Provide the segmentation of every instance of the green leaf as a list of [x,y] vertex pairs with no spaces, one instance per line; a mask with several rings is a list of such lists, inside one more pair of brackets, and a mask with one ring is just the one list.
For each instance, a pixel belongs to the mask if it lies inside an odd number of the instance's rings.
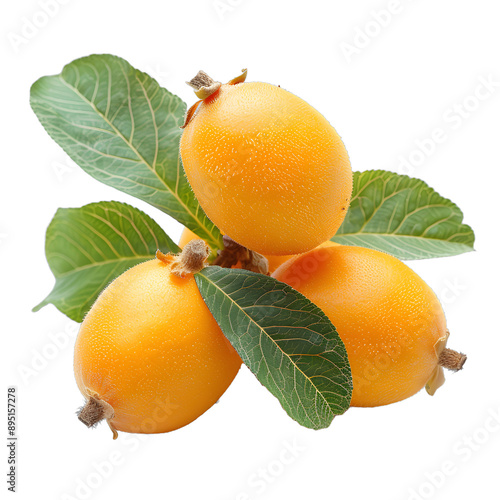
[[101,202],[87,205],[80,208],[59,209],[48,227],[46,239],[46,256],[50,267],[56,279],[54,288],[44,301],[34,308],[34,312],[50,303],[54,304],[59,310],[75,321],[81,322],[101,291],[115,278],[131,267],[154,257],[156,250],[176,253],[180,250],[177,246],[149,216],[134,207],[118,202]]
[[345,348],[333,325],[321,310],[293,288],[270,277],[243,270],[221,268],[216,266],[209,266],[195,276],[201,295],[224,333],[245,363],[267,389],[276,396],[287,413],[303,426],[315,429],[328,427],[335,415],[342,414],[349,408],[352,392],[352,384],[350,368]]
[[109,55],[94,55],[74,61],[66,66],[60,75],[44,77],[35,82],[31,89],[31,106],[47,132],[83,170],[100,181],[147,202],[173,217],[207,242],[213,249],[222,248],[220,232],[207,217],[196,200],[184,174],[179,153],[179,144],[186,105],[181,99],[164,89],[150,76],[135,69],[123,59]]
[[401,259],[421,259],[456,255],[473,250],[474,233],[468,225],[462,224],[463,214],[455,204],[440,195],[421,180],[381,170],[354,172],[354,186],[351,204],[343,224],[332,240],[341,244],[366,247],[389,253]]

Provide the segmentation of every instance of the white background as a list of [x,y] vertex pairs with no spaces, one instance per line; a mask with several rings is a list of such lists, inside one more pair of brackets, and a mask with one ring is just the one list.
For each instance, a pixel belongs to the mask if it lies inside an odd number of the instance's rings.
[[[18,499],[135,498],[204,500],[333,498],[378,500],[500,498],[500,405],[498,365],[498,208],[500,108],[500,8],[495,0],[393,0],[334,1],[256,0],[188,1],[62,0],[46,23],[20,43],[28,21],[44,22],[40,0],[3,1],[0,14],[2,67],[0,120],[2,149],[0,192],[1,323],[3,386],[17,385],[19,394],[19,454]],[[248,66],[249,79],[280,84],[322,111],[343,137],[355,170],[382,168],[418,176],[461,207],[477,235],[476,252],[451,258],[409,263],[441,297],[451,332],[450,346],[469,354],[465,371],[452,375],[433,398],[422,392],[406,401],[377,409],[351,409],[324,431],[306,430],[288,418],[277,402],[245,368],[216,406],[188,427],[169,434],[140,437],[123,434],[114,442],[106,425],[88,431],[74,415],[82,400],[72,376],[72,351],[76,326],[50,305],[35,315],[31,310],[50,290],[54,282],[44,257],[44,231],[58,207],[74,207],[101,200],[120,200],[136,205],[157,220],[174,239],[180,235],[181,226],[155,209],[92,179],[72,163],[44,131],[29,107],[29,86],[42,75],[59,73],[66,62],[91,53],[119,54],[191,104],[195,97],[184,83],[200,69],[225,82]],[[447,138],[422,159],[415,141],[428,141],[437,127],[443,129]],[[478,103],[473,97],[481,78],[498,82],[487,97]],[[113,470],[96,472],[96,464],[114,461]],[[458,120],[456,111],[466,101],[468,117]],[[394,13],[375,19],[374,14],[391,7]],[[28,378],[19,372],[28,366],[36,372]],[[417,160],[403,168],[403,158]],[[347,44],[357,51],[346,57]],[[90,481],[89,491],[78,485]],[[283,451],[295,446],[295,455]],[[6,447],[0,457],[6,463]]]

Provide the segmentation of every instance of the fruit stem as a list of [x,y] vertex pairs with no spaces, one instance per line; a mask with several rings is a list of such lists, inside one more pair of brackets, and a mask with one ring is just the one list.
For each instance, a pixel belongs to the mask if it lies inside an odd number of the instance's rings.
[[[200,70],[196,76],[193,79],[186,83],[190,86],[195,89],[195,93],[200,100],[190,107],[186,112],[183,125],[179,128],[183,129],[186,128],[193,118],[197,109],[201,102],[218,91],[222,84],[220,82],[216,82],[208,75],[204,72]],[[247,69],[242,69],[242,74],[232,79],[228,83],[228,85],[234,85],[245,82],[247,75]]]
[[466,355],[445,347],[439,356],[438,364],[446,369],[454,371],[458,371],[462,369],[467,359]]
[[219,90],[222,84],[213,80],[210,76],[203,71],[200,70],[195,77],[186,83],[194,89],[196,95],[199,99],[203,100],[209,97]]
[[101,421],[105,419],[113,433],[113,439],[117,439],[118,434],[115,428],[111,422],[114,416],[114,410],[110,404],[103,400],[90,395],[85,405],[81,408],[77,414],[79,420],[90,428],[96,426]]
[[194,274],[202,270],[207,265],[206,261],[210,253],[210,247],[201,239],[189,241],[180,254],[176,255],[168,254],[164,254],[159,250],[157,250],[156,255],[157,259],[167,264],[171,264],[171,272],[176,276],[182,278],[189,274]]
[[240,262],[242,269],[248,270],[265,275],[269,275],[269,264],[267,258],[257,252],[250,250],[234,241],[228,236],[224,234],[223,239],[224,249],[219,251],[218,257],[214,261],[213,265],[217,265],[221,267],[230,268]]

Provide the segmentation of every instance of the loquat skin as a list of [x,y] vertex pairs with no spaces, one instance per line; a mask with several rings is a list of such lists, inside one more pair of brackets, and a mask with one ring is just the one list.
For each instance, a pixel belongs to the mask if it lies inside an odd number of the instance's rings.
[[168,432],[189,424],[216,403],[236,376],[242,361],[223,334],[203,300],[192,275],[183,278],[177,277],[170,272],[170,264],[154,259],[133,267],[112,282],[100,295],[83,322],[76,341],[74,360],[75,377],[80,391],[86,398],[95,397],[111,405],[115,416],[108,422],[115,430],[137,433],[155,433]]
[[273,277],[292,286],[321,308],[333,323],[346,347],[353,376],[353,389],[352,406],[371,407],[390,404],[412,396],[425,386],[431,379],[435,380],[442,376],[442,368],[438,364],[438,358],[445,345],[448,335],[444,313],[437,297],[427,284],[412,270],[396,258],[384,253],[365,248],[338,245],[334,247],[317,249],[289,260],[274,272]]
[[219,229],[241,245],[264,255],[289,255],[302,253],[312,249],[333,236],[341,225],[349,205],[352,189],[352,173],[347,152],[341,139],[335,130],[320,113],[303,100],[282,88],[265,83],[251,82],[222,85],[219,90],[199,104],[194,115],[185,128],[180,143],[180,151],[187,178],[204,211]]

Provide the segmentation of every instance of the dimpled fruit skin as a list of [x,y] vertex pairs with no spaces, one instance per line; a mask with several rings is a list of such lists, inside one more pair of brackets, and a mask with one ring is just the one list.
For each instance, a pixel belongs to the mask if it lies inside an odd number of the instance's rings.
[[352,372],[354,389],[351,405],[366,407],[384,405],[402,400],[418,392],[426,383],[437,365],[437,357],[434,346],[447,332],[445,317],[438,299],[428,285],[406,265],[392,256],[374,250],[358,247],[339,246],[313,251],[286,261],[272,276],[292,286],[321,308],[334,324],[347,349]]
[[245,247],[266,255],[286,255],[302,253],[312,249],[333,236],[341,225],[348,207],[352,190],[352,173],[347,152],[342,141],[335,130],[321,114],[304,101],[286,90],[266,83],[251,82],[234,85],[223,85],[219,91],[200,104],[194,117],[184,130],[180,145],[181,156],[186,174],[192,188],[206,214],[220,230]]
[[190,423],[216,403],[235,377],[241,364],[241,359],[222,333],[201,297],[193,277],[177,278],[169,272],[169,265],[155,259],[135,266],[120,276],[105,289],[85,318],[76,341],[74,363],[75,374],[79,390],[85,395],[97,394],[114,408],[115,416],[112,422],[116,429],[127,432],[154,433],[171,431]]

